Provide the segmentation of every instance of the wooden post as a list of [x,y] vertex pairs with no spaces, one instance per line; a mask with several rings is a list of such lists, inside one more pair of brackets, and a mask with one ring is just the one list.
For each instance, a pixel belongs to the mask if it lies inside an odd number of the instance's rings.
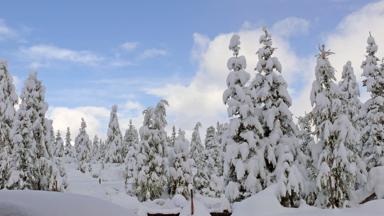
[[191,215],[194,215],[194,209],[193,194],[193,190],[192,189],[190,190],[191,196]]

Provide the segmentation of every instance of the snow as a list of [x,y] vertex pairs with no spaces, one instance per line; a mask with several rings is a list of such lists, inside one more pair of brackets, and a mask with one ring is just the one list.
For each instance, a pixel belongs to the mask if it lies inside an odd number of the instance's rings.
[[[55,215],[60,216],[69,215],[73,216],[82,215],[99,216],[109,215],[118,216],[122,215],[127,216],[146,216],[147,212],[170,213],[180,212],[181,216],[190,216],[190,201],[179,195],[177,195],[171,199],[167,198],[144,202],[140,203],[136,198],[126,194],[124,186],[124,166],[116,164],[105,164],[105,168],[101,170],[100,176],[103,181],[99,184],[98,178],[92,178],[91,173],[83,173],[76,169],[76,164],[67,164],[65,166],[68,177],[69,186],[65,193],[34,191],[0,191],[0,216],[6,215],[27,216],[35,216]],[[299,208],[288,208],[282,207],[276,197],[278,192],[279,184],[273,184],[266,189],[257,193],[246,199],[232,205],[233,216],[246,216],[256,214],[262,216],[284,216],[282,215],[313,216],[333,215],[342,216],[355,216],[368,215],[370,216],[381,215],[384,210],[384,200],[372,201],[358,207],[341,209],[322,209],[306,205],[302,200]],[[195,215],[200,216],[209,216],[209,212],[219,212],[227,209],[231,209],[229,202],[224,198],[210,198],[196,194],[194,199]],[[379,190],[383,190],[377,186],[384,183],[384,167],[373,168],[370,174],[371,184],[376,185],[375,192],[379,194]],[[233,191],[226,192],[236,193],[237,188],[234,184]],[[93,164],[93,169],[98,169],[97,165]]]
[[348,216],[363,216],[361,215],[377,216],[382,215],[384,211],[384,200],[378,200],[372,201],[358,207],[353,208],[333,209],[322,209],[306,205],[303,200],[299,208],[286,208],[280,205],[280,204],[276,198],[276,193],[278,189],[278,185],[275,184],[260,192],[240,202],[233,205],[233,212],[232,216],[245,216],[249,215],[272,216],[323,216],[327,215]]
[[86,215],[93,216],[103,216],[107,215],[120,216],[135,216],[132,212],[117,205],[97,198],[81,195],[67,193],[63,193],[39,191],[20,191],[16,190],[10,191],[5,190],[0,192],[0,215],[3,216],[9,215],[16,216],[69,216],[67,215],[76,216],[82,216]]
[[368,190],[371,192],[375,192],[378,198],[384,198],[384,166],[379,166],[381,167],[375,167],[371,169],[368,175],[368,180],[369,178],[368,185]]

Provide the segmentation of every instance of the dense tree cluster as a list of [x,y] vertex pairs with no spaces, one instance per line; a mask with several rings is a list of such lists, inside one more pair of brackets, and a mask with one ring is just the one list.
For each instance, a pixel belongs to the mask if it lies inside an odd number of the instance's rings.
[[45,100],[45,87],[34,72],[30,74],[18,99],[6,62],[0,62],[0,189],[22,189],[62,191],[67,187],[64,163],[75,164],[78,170],[84,173],[97,172],[97,165],[111,164],[124,167],[124,176],[127,193],[136,197],[141,201],[152,200],[165,196],[181,195],[188,199],[191,195],[191,190],[204,196],[220,198],[226,197],[230,202],[240,201],[272,185],[277,185],[276,199],[285,207],[299,207],[301,200],[322,208],[339,208],[351,206],[351,201],[356,191],[365,189],[369,171],[373,168],[384,164],[384,65],[376,55],[378,48],[372,35],[367,40],[366,56],[361,66],[363,73],[363,84],[371,96],[365,103],[360,102],[359,86],[352,67],[352,63],[348,61],[342,69],[341,80],[337,82],[334,69],[329,60],[333,53],[324,46],[319,47],[310,97],[312,111],[299,117],[296,123],[290,110],[292,103],[287,84],[283,76],[283,67],[274,52],[271,33],[264,28],[259,39],[260,47],[257,51],[257,63],[254,76],[247,70],[246,58],[240,54],[240,37],[234,34],[229,42],[229,49],[233,54],[227,61],[228,75],[222,99],[227,109],[229,122],[207,127],[204,139],[200,135],[201,123],[197,122],[192,132],[191,141],[187,139],[186,132],[173,126],[171,133],[167,133],[167,100],[161,100],[153,107],[146,108],[143,113],[143,121],[138,131],[130,120],[124,135],[120,128],[116,104],[112,107],[105,141],[96,135],[92,141],[87,132],[87,122],[82,117],[80,127],[72,143],[70,130],[53,132],[52,121],[46,117],[48,106]]

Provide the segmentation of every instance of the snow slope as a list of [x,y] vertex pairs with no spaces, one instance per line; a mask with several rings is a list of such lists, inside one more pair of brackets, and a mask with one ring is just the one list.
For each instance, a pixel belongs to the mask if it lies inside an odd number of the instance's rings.
[[139,201],[134,197],[130,196],[126,193],[125,188],[123,174],[123,167],[111,164],[106,164],[103,170],[100,172],[101,168],[97,166],[93,166],[94,171],[91,173],[97,173],[101,179],[101,184],[99,184],[98,178],[93,178],[90,173],[83,173],[76,169],[76,164],[66,164],[66,168],[68,181],[69,185],[66,192],[80,194],[94,197],[114,203],[128,209],[131,213],[136,214],[139,205]]
[[18,190],[10,191],[4,190],[0,192],[0,216],[79,216],[104,216],[108,215],[119,216],[135,216],[127,210],[115,204],[92,197],[67,193],[63,193],[39,191],[16,191]]

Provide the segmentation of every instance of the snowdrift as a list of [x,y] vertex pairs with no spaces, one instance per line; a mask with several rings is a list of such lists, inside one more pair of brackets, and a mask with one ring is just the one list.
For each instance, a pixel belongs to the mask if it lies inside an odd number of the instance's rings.
[[66,193],[35,191],[9,191],[5,190],[0,192],[0,216],[79,216],[105,216],[109,215],[114,216],[135,216],[129,210],[109,202],[88,196]]
[[322,209],[306,205],[304,201],[301,202],[300,208],[286,208],[280,205],[276,197],[277,185],[272,185],[266,189],[240,202],[233,205],[233,212],[232,216],[251,216],[255,215],[260,216],[363,216],[380,216],[384,215],[384,200],[376,200],[372,201],[360,206],[352,208],[336,209]]

